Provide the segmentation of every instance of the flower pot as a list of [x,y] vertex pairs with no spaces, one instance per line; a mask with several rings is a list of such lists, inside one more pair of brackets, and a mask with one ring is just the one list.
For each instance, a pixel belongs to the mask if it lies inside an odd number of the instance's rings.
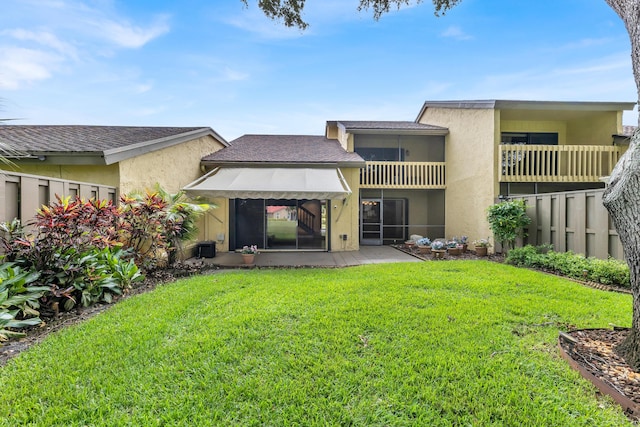
[[251,265],[254,263],[255,259],[255,254],[241,254],[243,259],[243,263],[247,265]]
[[447,251],[450,254],[448,255],[453,255],[457,256],[461,254],[461,248],[455,247],[457,248],[448,248]]
[[444,249],[438,250],[431,249],[431,253],[434,259],[440,259],[444,258],[444,255],[446,251]]
[[488,250],[488,248],[486,247],[482,247],[476,246],[475,249],[476,255],[479,256],[487,256]]
[[419,253],[424,255],[425,254],[430,254],[431,252],[431,247],[429,246],[418,246],[418,251]]
[[463,254],[467,252],[468,248],[468,246],[465,242],[465,244],[462,244],[462,248],[461,251]]

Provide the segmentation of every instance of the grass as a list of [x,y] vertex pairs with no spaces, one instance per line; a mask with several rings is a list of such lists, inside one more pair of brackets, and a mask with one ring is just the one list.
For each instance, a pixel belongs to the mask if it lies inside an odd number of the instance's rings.
[[556,277],[485,261],[451,261],[363,266],[346,269],[318,269],[233,271],[183,280],[122,302],[87,322],[56,334],[0,368],[0,425],[185,426],[201,425],[340,426],[565,425],[631,426],[618,406],[597,397],[593,387],[567,366],[557,353],[557,333],[569,326],[605,327],[610,323],[627,326],[631,318],[631,296],[593,290]]
[[295,241],[297,236],[297,222],[295,221],[268,219],[267,222],[267,234],[274,236],[278,240],[290,241],[291,240]]

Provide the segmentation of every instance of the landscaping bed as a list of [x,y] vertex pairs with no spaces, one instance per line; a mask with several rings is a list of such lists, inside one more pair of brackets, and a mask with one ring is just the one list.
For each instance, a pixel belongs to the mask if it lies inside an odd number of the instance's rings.
[[613,329],[592,329],[574,330],[564,334],[560,333],[559,344],[561,353],[581,375],[590,381],[603,393],[608,395],[621,405],[629,417],[634,420],[640,420],[640,373],[636,372],[629,367],[626,362],[615,353],[614,348],[622,342],[629,332],[627,328],[615,328]]

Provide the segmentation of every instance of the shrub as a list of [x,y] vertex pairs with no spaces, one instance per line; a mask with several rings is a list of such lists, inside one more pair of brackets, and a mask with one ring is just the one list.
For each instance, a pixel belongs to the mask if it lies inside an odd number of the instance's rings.
[[0,266],[0,341],[5,341],[11,337],[20,336],[25,335],[14,330],[41,323],[38,310],[40,307],[39,299],[50,289],[45,286],[39,286],[33,285],[39,277],[39,273],[34,271],[26,271],[17,266],[13,263],[2,263]]
[[7,260],[24,269],[34,269],[39,272],[39,283],[46,286],[42,301],[55,309],[61,305],[68,310],[78,304],[86,306],[99,302],[110,302],[114,296],[131,287],[133,283],[143,279],[139,266],[149,270],[156,268],[162,260],[168,259],[182,240],[192,238],[196,232],[195,223],[197,216],[208,209],[209,205],[188,203],[182,193],[172,195],[158,187],[156,191],[141,195],[133,194],[121,197],[121,207],[115,206],[109,201],[73,199],[57,197],[57,201],[38,210],[32,224],[37,232],[27,235],[19,220],[0,225],[0,244]]
[[188,201],[184,191],[181,191],[175,194],[171,194],[157,185],[156,192],[167,203],[166,207],[167,219],[176,226],[170,227],[167,231],[167,237],[169,244],[169,255],[172,260],[176,252],[182,249],[181,243],[196,238],[198,230],[196,224],[198,218],[212,206],[209,204]]
[[178,232],[179,224],[168,217],[167,212],[168,203],[157,193],[148,192],[144,194],[131,193],[133,194],[121,196],[122,209],[121,228],[121,240],[125,248],[130,249],[134,255],[136,264],[147,270],[156,269],[162,262],[168,258],[169,246],[169,237]]
[[523,230],[524,226],[529,224],[531,220],[526,214],[526,205],[524,200],[516,200],[512,201],[506,201],[498,203],[489,207],[487,217],[491,229],[494,234],[495,238],[503,244],[507,243],[510,248],[514,248],[515,241],[518,237],[526,235]]
[[542,269],[580,280],[588,280],[604,284],[626,287],[630,287],[630,275],[628,266],[623,262],[614,259],[602,260],[594,258],[587,258],[581,254],[576,254],[570,251],[566,252],[557,252],[548,250],[548,246],[535,247],[531,245],[510,250],[505,261],[510,264],[525,267]]
[[95,248],[84,252],[77,252],[73,247],[59,252],[55,264],[50,267],[48,276],[53,292],[52,299],[58,301],[64,298],[64,309],[69,310],[79,303],[85,307],[98,302],[111,302],[113,294],[122,294],[118,281],[112,275],[108,264],[104,262],[105,252],[110,252],[109,248],[99,249]]
[[72,249],[76,252],[81,253],[96,248],[103,248],[118,245],[117,234],[118,209],[109,201],[84,200],[78,199],[72,201],[69,197],[63,198],[57,197],[57,201],[48,206],[44,206],[37,211],[34,219],[31,223],[38,232],[34,235],[26,235],[22,226],[18,220],[3,224],[1,228],[4,232],[0,240],[9,261],[14,261],[27,268],[32,267],[39,271],[46,271],[50,266],[58,264],[57,259],[61,250]]
[[194,238],[197,232],[195,224],[198,217],[211,207],[207,204],[190,203],[186,199],[184,193],[170,194],[158,186],[155,191],[148,191],[144,194],[134,193],[121,197],[122,210],[121,227],[121,240],[125,247],[133,250],[137,264],[147,270],[151,270],[175,259],[175,252],[181,248],[181,242]]
[[623,285],[629,288],[630,278],[630,272],[627,264],[621,261],[613,259],[604,260],[596,259],[591,259],[591,268],[589,274],[589,279],[593,281],[609,285]]
[[83,200],[74,200],[58,197],[57,201],[38,210],[33,221],[37,231],[36,235],[26,235],[22,226],[18,220],[3,224],[0,228],[4,232],[0,239],[7,258],[23,268],[39,270],[39,284],[46,285],[42,300],[54,310],[62,303],[62,307],[68,310],[78,304],[86,306],[99,302],[110,302],[114,295],[122,294],[122,288],[129,288],[133,282],[143,278],[133,260],[131,251],[121,251],[122,244],[119,240],[121,218],[121,211],[109,201]]

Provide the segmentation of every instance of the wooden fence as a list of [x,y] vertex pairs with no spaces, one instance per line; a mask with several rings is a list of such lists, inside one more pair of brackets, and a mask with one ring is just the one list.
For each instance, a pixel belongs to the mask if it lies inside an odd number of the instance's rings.
[[623,250],[616,230],[606,209],[602,203],[604,189],[589,190],[519,196],[511,199],[524,199],[527,205],[527,213],[532,221],[526,230],[528,237],[517,243],[537,245],[551,244],[555,251],[570,251],[602,259],[606,259],[610,256],[617,259],[624,260]]
[[0,171],[0,222],[10,221],[16,217],[24,222],[32,218],[40,207],[56,200],[56,195],[78,197],[86,199],[94,198],[111,200],[117,202],[117,191],[116,187],[60,179],[5,171]]

